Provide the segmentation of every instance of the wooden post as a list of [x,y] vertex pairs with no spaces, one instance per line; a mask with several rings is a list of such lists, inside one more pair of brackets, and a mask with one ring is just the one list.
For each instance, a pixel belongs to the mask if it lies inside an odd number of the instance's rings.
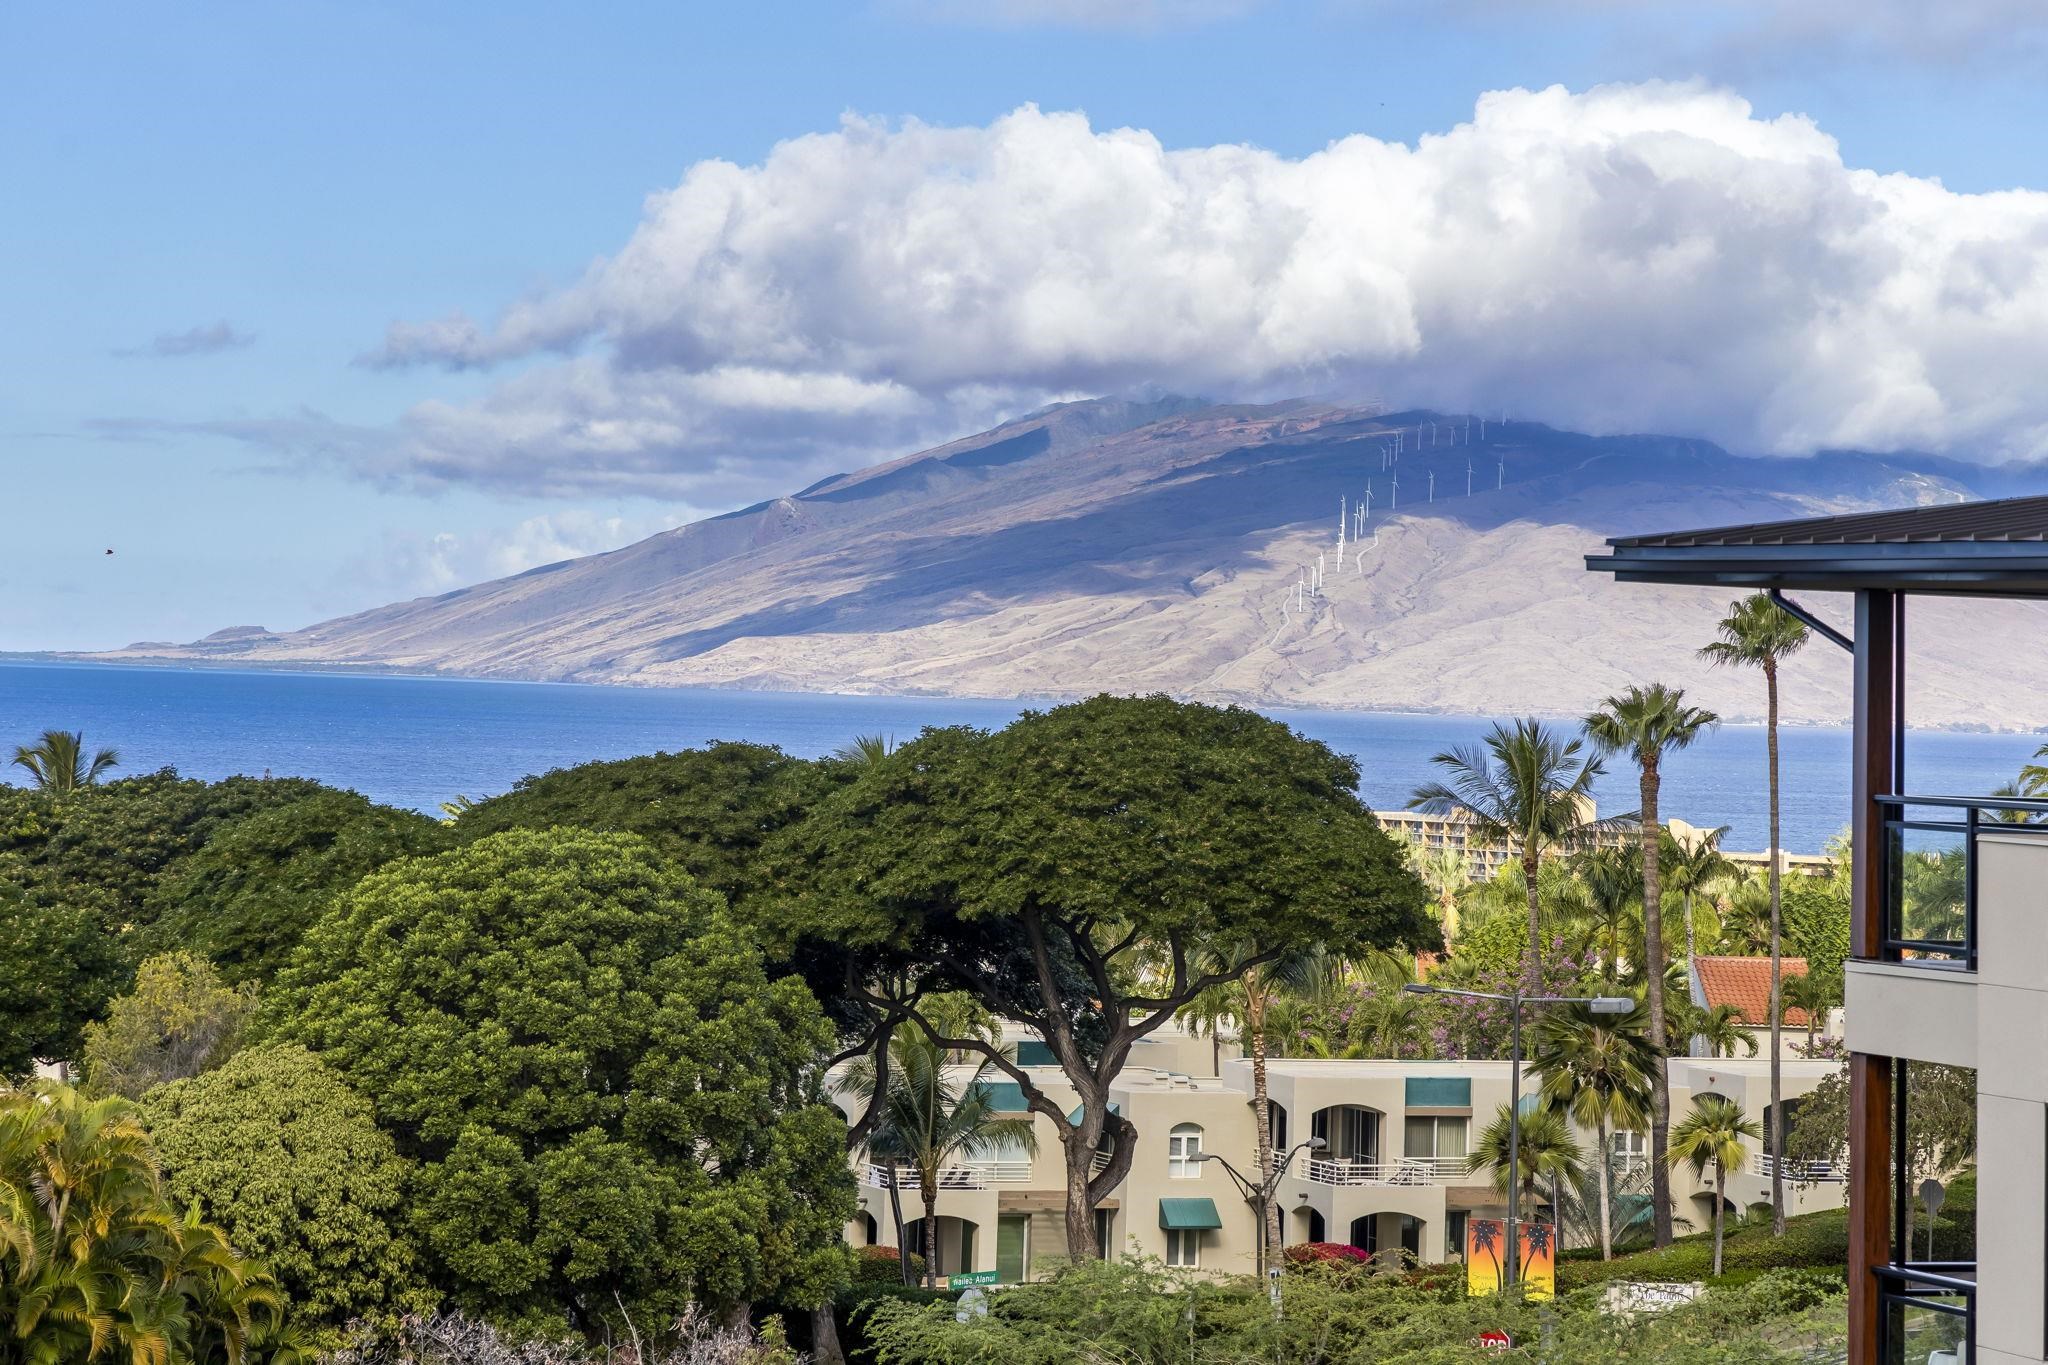
[[[1881,872],[1882,811],[1874,797],[1891,793],[1899,778],[1901,661],[1897,644],[1901,597],[1890,591],[1860,590],[1856,595],[1852,833],[1851,957],[1858,960],[1881,959],[1885,934],[1885,889]],[[1848,1365],[1878,1365],[1880,1307],[1879,1284],[1872,1269],[1891,1260],[1892,1058],[1852,1051],[1848,1066],[1850,1093],[1849,1142]]]

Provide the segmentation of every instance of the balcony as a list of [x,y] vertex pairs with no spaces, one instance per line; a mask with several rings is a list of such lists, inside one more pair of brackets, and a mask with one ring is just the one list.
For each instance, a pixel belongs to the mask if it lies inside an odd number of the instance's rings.
[[1879,880],[1884,896],[1884,935],[1877,960],[1938,969],[1976,972],[1979,951],[1978,904],[1983,857],[1982,842],[1989,835],[2037,840],[2048,850],[2048,801],[2018,798],[1890,795],[1875,798],[1883,813],[1882,837],[1877,850]]
[[1873,1266],[1879,1284],[1878,1341],[1877,1360],[1889,1362],[1923,1362],[1927,1365],[1968,1365],[1976,1359],[1976,1268],[1974,1263],[1929,1262]]
[[[1032,1164],[1026,1160],[963,1163],[940,1168],[937,1185],[941,1190],[979,1190],[998,1184],[1015,1184],[1029,1182]],[[906,1167],[897,1168],[893,1173],[887,1164],[869,1162],[865,1168],[863,1183],[872,1188],[889,1189],[893,1179],[898,1190],[915,1191],[921,1189],[921,1176],[916,1170]]]
[[1777,1170],[1782,1169],[1784,1180],[1799,1184],[1844,1183],[1849,1179],[1847,1169],[1823,1162],[1784,1162],[1781,1166],[1769,1153],[1758,1153],[1752,1157],[1749,1167],[1751,1174],[1769,1180]]
[[1467,1167],[1464,1157],[1434,1157],[1430,1158],[1401,1158],[1389,1161],[1345,1159],[1310,1159],[1305,1161],[1304,1178],[1313,1183],[1336,1186],[1426,1186],[1465,1183]]

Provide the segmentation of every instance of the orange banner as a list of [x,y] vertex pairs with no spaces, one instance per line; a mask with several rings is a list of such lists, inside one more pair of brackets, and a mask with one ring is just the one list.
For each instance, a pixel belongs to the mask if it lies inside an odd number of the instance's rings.
[[[1468,1218],[1466,1254],[1468,1296],[1500,1294],[1506,1285],[1506,1224],[1504,1219]],[[1522,1221],[1518,1226],[1520,1276],[1525,1297],[1536,1301],[1555,1298],[1555,1238],[1552,1224]]]

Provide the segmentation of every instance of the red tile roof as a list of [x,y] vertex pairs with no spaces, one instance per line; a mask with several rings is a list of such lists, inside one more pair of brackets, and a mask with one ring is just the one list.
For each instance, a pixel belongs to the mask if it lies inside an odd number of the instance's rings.
[[[1701,956],[1694,959],[1694,965],[1707,1008],[1733,1004],[1745,1024],[1768,1028],[1771,966],[1769,957],[1723,956]],[[1807,965],[1804,957],[1781,957],[1782,978],[1806,975]],[[1794,1008],[1785,1011],[1786,1026],[1803,1028],[1806,1024],[1806,1011]]]

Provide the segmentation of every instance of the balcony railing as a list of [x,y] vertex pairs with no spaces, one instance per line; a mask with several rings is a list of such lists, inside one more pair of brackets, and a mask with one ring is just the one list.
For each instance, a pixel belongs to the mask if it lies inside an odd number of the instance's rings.
[[[994,1160],[959,1164],[943,1167],[938,1172],[938,1189],[983,1189],[992,1184],[1023,1183],[1030,1179],[1031,1163],[1027,1160]],[[867,1166],[864,1183],[872,1188],[887,1189],[891,1185],[892,1171],[887,1164],[870,1162]],[[915,1169],[900,1166],[893,1173],[898,1190],[914,1191],[921,1188],[921,1176]]]
[[1878,1360],[1888,1362],[1924,1362],[1928,1365],[1972,1365],[1975,1360],[1975,1316],[1976,1268],[1974,1263],[1927,1262],[1874,1267],[1880,1291]]
[[[1782,1166],[1784,1178],[1795,1183],[1846,1183],[1848,1174],[1846,1169],[1826,1162],[1807,1162],[1785,1161]],[[1779,1165],[1768,1152],[1753,1155],[1750,1164],[1750,1173],[1769,1180]]]
[[1878,872],[1884,898],[1885,927],[1879,960],[1974,971],[1977,965],[1977,928],[1978,838],[1983,833],[2019,834],[2048,839],[2048,800],[2014,798],[1886,795],[1875,798],[1883,813]]
[[1306,1160],[1304,1177],[1314,1183],[1338,1186],[1429,1186],[1463,1182],[1466,1174],[1466,1161],[1464,1157],[1395,1158],[1389,1161],[1321,1158]]

